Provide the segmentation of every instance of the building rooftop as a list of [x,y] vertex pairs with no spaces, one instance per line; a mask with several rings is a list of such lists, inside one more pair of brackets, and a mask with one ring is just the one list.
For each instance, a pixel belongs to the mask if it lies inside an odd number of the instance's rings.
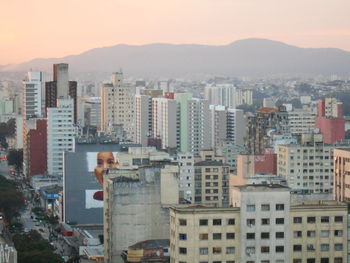
[[275,190],[290,191],[290,188],[287,186],[282,185],[278,184],[247,184],[249,185],[235,186],[233,187],[240,189],[240,191],[246,191],[244,192],[254,191],[258,192],[259,191],[270,191]]
[[155,240],[148,240],[139,242],[133,245],[128,248],[130,250],[134,250],[143,249],[145,250],[150,249],[154,249],[164,247],[169,247],[170,243],[170,240],[168,239],[159,239]]
[[263,107],[259,109],[258,108],[258,112],[267,113],[277,112],[279,110],[276,108],[267,107]]

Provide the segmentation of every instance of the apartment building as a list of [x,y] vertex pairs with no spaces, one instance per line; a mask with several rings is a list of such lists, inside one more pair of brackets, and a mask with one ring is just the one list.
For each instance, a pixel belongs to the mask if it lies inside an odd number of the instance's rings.
[[223,207],[228,206],[229,202],[229,180],[230,166],[223,162],[223,157],[214,156],[216,155],[211,151],[201,151],[199,157],[194,164],[195,176],[195,197],[194,201],[198,204],[218,206],[219,207]]
[[315,129],[315,124],[316,112],[311,108],[306,108],[302,109],[295,109],[292,111],[288,112],[288,125],[290,129],[290,133],[293,134],[300,134],[313,133]]
[[134,140],[134,131],[135,127],[134,116],[134,97],[136,90],[135,86],[124,82],[122,72],[117,72],[112,74],[112,83],[105,83],[101,88],[101,129],[106,132],[111,134],[115,132],[117,125],[122,126],[127,140]]
[[230,208],[221,208],[198,206],[172,207],[170,211],[170,262],[175,263],[182,262],[239,263],[266,263],[270,262],[287,263],[316,263],[347,262],[347,204],[334,201],[291,203],[290,198],[290,188],[278,185],[247,185],[235,188],[234,202]]
[[350,148],[346,148],[342,149],[335,149],[334,152],[334,187],[333,192],[334,200],[348,202],[349,204],[350,200]]
[[286,179],[289,187],[296,191],[300,191],[303,193],[331,193],[333,190],[333,153],[334,145],[324,144],[322,134],[302,134],[300,144],[281,145],[277,146],[278,151],[277,154],[277,175]]
[[205,99],[209,101],[210,104],[215,105],[228,106],[226,107],[235,108],[236,106],[236,88],[231,84],[215,84],[217,85],[213,85],[205,87],[204,94]]
[[53,176],[63,176],[63,154],[65,151],[69,151],[73,150],[74,146],[75,129],[74,126],[74,99],[57,99],[57,107],[47,109],[47,163],[48,173]]
[[179,166],[179,195],[181,202],[186,203],[190,203],[194,202],[195,185],[194,174],[194,157],[192,153],[178,153],[176,157],[176,160]]
[[197,99],[193,99],[192,94],[186,93],[175,93],[175,99],[178,104],[178,116],[179,120],[178,141],[178,149],[182,152],[192,152],[196,157],[201,150],[211,149],[211,127],[209,111],[209,103],[207,100]]

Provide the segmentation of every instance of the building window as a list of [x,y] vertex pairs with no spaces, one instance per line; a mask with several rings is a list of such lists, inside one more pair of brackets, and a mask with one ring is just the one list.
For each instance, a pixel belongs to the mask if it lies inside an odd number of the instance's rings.
[[271,233],[267,232],[262,232],[261,235],[261,239],[269,239],[270,235],[269,234]]
[[334,263],[343,263],[343,258],[339,257],[335,257],[337,258],[334,258]]
[[179,219],[179,225],[182,226],[186,226],[187,224],[187,220],[183,219]]
[[314,258],[308,258],[306,262],[309,263],[316,263],[316,259]]
[[293,245],[293,251],[302,251],[302,245]]
[[221,219],[213,219],[213,225],[221,225]]
[[269,246],[262,246],[261,249],[261,253],[269,253],[270,251]]
[[261,220],[261,224],[264,225],[270,225],[270,219],[268,218],[262,218]]
[[321,219],[321,223],[329,223],[329,217],[327,216],[322,216]]
[[321,259],[320,263],[329,263],[329,258],[321,258]]
[[246,207],[246,211],[252,212],[255,211],[255,205],[247,205]]
[[221,236],[222,237],[221,233],[213,233],[213,240],[221,240]]
[[284,218],[276,218],[276,224],[284,224]]
[[221,254],[222,250],[221,247],[213,247],[212,251],[214,255],[215,254]]
[[293,263],[302,263],[302,259],[293,259]]
[[321,251],[329,251],[329,244],[321,244],[320,247]]
[[307,251],[315,251],[315,248],[313,244],[308,244],[307,247]]
[[206,219],[200,219],[199,221],[199,225],[202,226],[207,226],[208,224],[208,220]]
[[255,233],[247,233],[246,235],[246,239],[252,240],[250,239],[255,239]]
[[321,230],[321,235],[320,233],[321,237],[329,237],[329,230]]
[[202,255],[207,255],[208,253],[208,248],[199,248],[199,254]]
[[235,254],[235,247],[226,247],[226,254]]
[[202,240],[208,240],[208,234],[206,233],[201,233],[203,234],[199,234],[199,239]]
[[335,216],[334,221],[337,222],[343,222],[343,217],[341,216]]
[[302,236],[302,231],[294,231],[293,234],[294,238],[301,238]]
[[180,247],[179,249],[179,253],[182,254],[187,254],[187,248]]
[[248,227],[253,226],[255,225],[255,219],[247,219],[247,226],[250,226]]
[[280,239],[284,238],[284,232],[276,232],[275,237],[276,235],[276,239]]
[[293,219],[293,223],[297,224],[302,223],[302,217],[294,217]]
[[343,231],[341,230],[334,230],[334,236],[339,237],[343,236]]
[[316,223],[316,217],[307,217],[307,223]]
[[270,211],[270,205],[268,204],[262,204],[261,207],[261,211]]
[[316,236],[316,232],[314,231],[307,231],[307,237],[315,237]]
[[246,254],[248,255],[255,254],[255,247],[246,247]]
[[227,220],[227,225],[235,225],[235,219],[232,218],[230,219]]
[[181,233],[179,233],[179,239],[182,240],[187,240],[187,234]]
[[284,211],[284,204],[276,204],[276,211]]
[[334,244],[334,250],[337,251],[342,251],[343,249],[343,244]]
[[226,233],[226,239],[235,239],[235,233]]
[[277,246],[276,245],[275,250],[277,253],[281,253],[284,252],[284,246]]

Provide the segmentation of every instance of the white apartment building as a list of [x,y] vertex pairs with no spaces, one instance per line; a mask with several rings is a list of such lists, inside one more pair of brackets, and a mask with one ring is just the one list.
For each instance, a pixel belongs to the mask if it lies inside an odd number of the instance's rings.
[[112,74],[112,83],[105,83],[101,88],[101,129],[108,133],[113,133],[118,125],[123,127],[123,129],[125,132],[127,140],[134,140],[134,128],[135,123],[134,118],[134,106],[135,86],[123,82],[123,72],[117,72]]
[[[196,155],[202,150],[211,149],[211,133],[210,129],[211,125],[210,118],[209,103],[207,100],[197,99],[195,98],[188,101],[188,107],[187,118],[188,124],[187,122],[188,131],[187,129],[188,137],[188,142],[187,140],[188,147],[188,151],[189,151]],[[182,135],[183,135],[181,132],[180,139],[183,140]],[[185,117],[181,114],[180,118]]]
[[253,103],[253,91],[248,89],[248,90],[237,89],[236,92],[236,106],[243,105],[252,105]]
[[47,157],[48,171],[49,175],[58,177],[63,175],[63,153],[66,151],[72,151],[74,147],[74,138],[75,134],[74,123],[74,103],[73,99],[57,99],[57,108],[48,108],[47,111]]
[[148,138],[152,136],[152,97],[148,95],[136,95],[135,98],[135,142],[140,144],[143,146],[147,146],[148,142]]
[[244,136],[246,136],[246,124],[243,110],[234,109],[216,105],[210,105],[211,128],[212,144],[212,148],[218,148],[222,143],[222,141],[230,141],[235,145],[244,146]]
[[153,133],[153,137],[161,139],[162,143],[162,149],[171,148],[175,148],[177,145],[177,103],[174,99],[160,98],[152,98],[152,107]]
[[315,129],[315,119],[317,114],[316,113],[315,109],[311,108],[306,108],[302,109],[295,109],[292,111],[288,112],[288,125],[290,129],[290,133],[293,134],[300,134],[313,133]]
[[285,178],[290,188],[295,191],[299,191],[305,193],[331,193],[333,189],[333,153],[334,145],[324,144],[322,134],[303,134],[301,140],[301,144],[279,145],[277,147],[277,175]]
[[195,177],[194,168],[194,157],[192,153],[178,153],[176,159],[178,163],[179,167],[179,196],[181,201],[182,199],[184,203],[188,202],[193,204],[194,200],[194,188],[195,180],[194,175]]
[[232,206],[241,208],[240,215],[240,262],[260,262],[268,260],[271,262],[287,262],[290,258],[290,231],[285,231],[291,228],[290,216],[290,188],[279,185],[258,185],[254,186],[240,186],[235,188],[232,193]]
[[43,91],[44,84],[43,77],[43,72],[33,72],[31,71],[27,73],[26,79],[23,82],[24,87],[23,92],[23,104],[22,110],[24,119],[26,120],[30,118],[41,118],[43,114],[43,106],[42,101],[44,96]]
[[228,106],[226,107],[235,108],[236,106],[236,88],[231,84],[217,84],[214,86],[209,86],[205,87],[204,96],[209,102],[210,104],[217,105]]

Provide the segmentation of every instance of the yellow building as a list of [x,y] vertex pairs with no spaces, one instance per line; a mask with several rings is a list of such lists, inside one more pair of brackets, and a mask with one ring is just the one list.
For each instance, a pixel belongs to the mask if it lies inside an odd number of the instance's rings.
[[240,218],[239,208],[211,208],[199,206],[191,206],[187,207],[181,207],[171,208],[170,213],[170,246],[171,256],[170,263],[181,262],[185,262],[189,263],[196,262],[223,262],[230,263],[239,262],[239,258],[240,244],[239,240]]

